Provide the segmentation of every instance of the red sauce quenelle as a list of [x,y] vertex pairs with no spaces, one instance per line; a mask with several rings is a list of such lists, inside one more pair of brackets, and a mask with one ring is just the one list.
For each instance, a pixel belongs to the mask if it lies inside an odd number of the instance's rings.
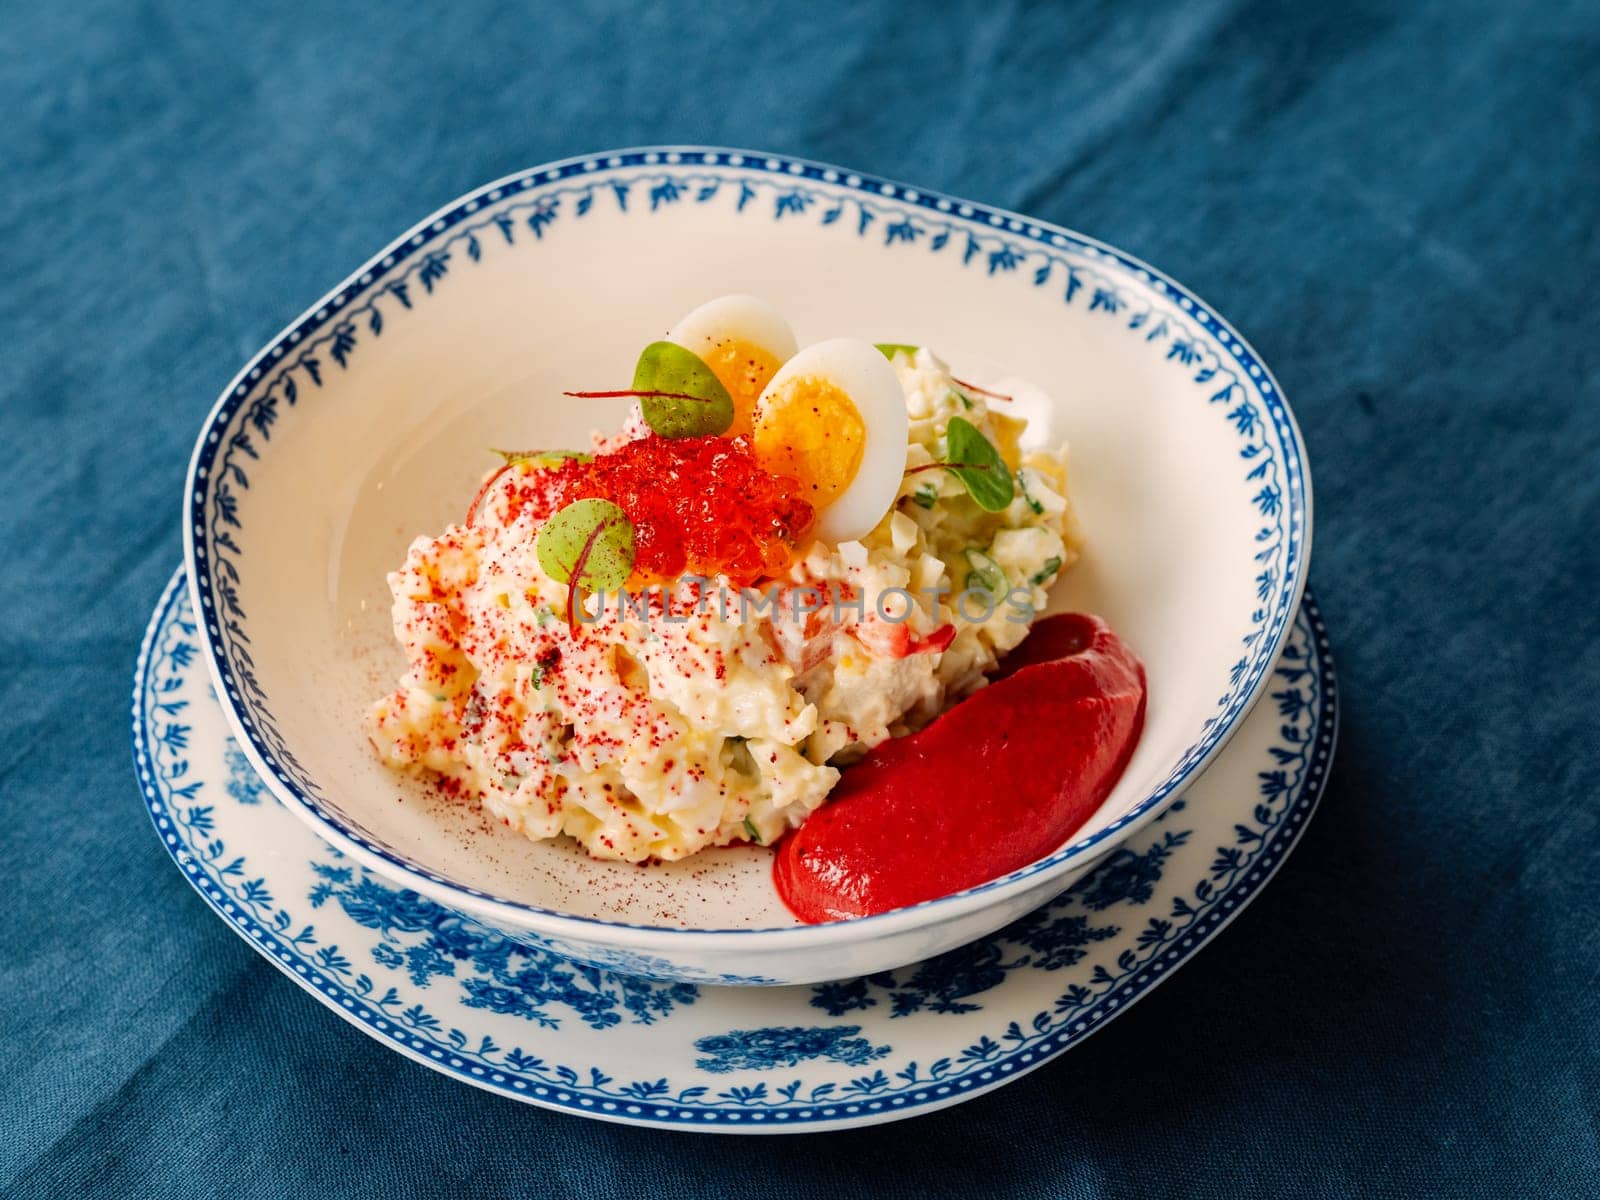
[[780,845],[774,865],[775,881],[783,901],[801,921],[819,923],[880,913],[959,891],[1002,876],[1056,850],[1093,815],[1121,776],[1142,731],[1146,704],[1145,672],[1139,659],[1098,616],[1067,614],[1042,619],[1003,664],[995,680],[912,736],[888,740],[845,771],[830,800]]

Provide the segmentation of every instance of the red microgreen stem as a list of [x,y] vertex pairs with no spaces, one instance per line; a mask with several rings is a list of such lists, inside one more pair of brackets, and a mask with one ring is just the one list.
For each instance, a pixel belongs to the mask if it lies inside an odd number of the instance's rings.
[[969,470],[986,471],[992,468],[987,464],[972,464],[936,462],[906,469],[904,474],[908,475],[936,469],[949,470]]
[[603,521],[590,532],[570,573],[568,583],[568,623],[570,635],[576,636],[578,632],[577,605],[578,601],[579,581],[599,535],[612,523]]
[[501,476],[517,464],[513,461],[507,461],[492,474],[482,485],[469,506],[465,520],[465,526],[472,529],[479,506],[493,485],[498,481]]
[[664,391],[624,389],[601,391],[565,391],[562,395],[578,398],[656,398],[690,400],[705,403],[713,402],[708,398],[685,393]]
[[1000,393],[968,382],[952,376],[952,381],[965,390],[977,393],[993,399],[1007,402],[1011,402],[1015,399],[1012,395]]

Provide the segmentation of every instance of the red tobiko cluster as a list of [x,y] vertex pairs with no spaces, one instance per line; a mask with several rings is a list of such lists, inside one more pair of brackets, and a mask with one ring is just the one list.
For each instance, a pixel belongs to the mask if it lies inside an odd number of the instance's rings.
[[783,572],[794,560],[816,515],[812,506],[798,495],[803,489],[795,478],[767,473],[756,461],[745,439],[714,436],[671,438],[651,435],[625,443],[588,461],[573,459],[519,477],[511,495],[514,512],[532,503],[546,516],[579,499],[603,498],[621,507],[634,528],[634,582],[645,584],[688,576],[725,574],[736,584],[747,584]]

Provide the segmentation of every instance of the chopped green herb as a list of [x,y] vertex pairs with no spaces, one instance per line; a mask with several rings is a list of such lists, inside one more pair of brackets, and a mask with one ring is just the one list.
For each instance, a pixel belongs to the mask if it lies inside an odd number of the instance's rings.
[[744,775],[753,776],[758,775],[758,769],[747,745],[747,739],[741,736],[733,736],[726,739],[727,763],[729,768]]
[[743,818],[743,827],[750,839],[755,843],[759,845],[764,844],[760,834],[748,816]]
[[947,450],[945,462],[950,470],[963,484],[976,503],[985,511],[998,512],[1009,506],[1014,496],[1014,483],[1011,473],[994,445],[970,422],[960,417],[952,417],[947,424]]
[[660,341],[649,344],[641,354],[634,373],[633,390],[640,393],[641,413],[652,431],[666,438],[678,438],[717,435],[726,431],[732,423],[734,412],[731,396],[707,364],[691,351],[670,342]]
[[918,506],[925,509],[932,509],[937,499],[937,491],[932,484],[925,483],[914,492],[911,497]]
[[1031,584],[1036,585],[1042,585],[1058,573],[1062,564],[1062,559],[1058,556],[1052,556],[1042,565],[1041,569],[1031,577]]
[[903,353],[910,357],[914,357],[920,347],[914,345],[897,343],[877,343],[876,347],[885,357],[891,361],[899,354]]
[[958,389],[950,389],[949,394],[960,402],[965,409],[970,411],[974,406],[971,399]]
[[970,590],[975,589],[985,591],[996,597],[1003,596],[1007,589],[1007,578],[1004,572],[992,557],[974,547],[969,547],[963,552],[971,568],[964,582],[964,588]]
[[552,608],[548,605],[540,604],[535,611],[535,621],[537,627],[542,628],[555,619],[555,614]]
[[1025,473],[1019,471],[1017,475],[1017,484],[1021,491],[1024,501],[1032,512],[1037,515],[1042,515],[1045,511],[1042,503],[1032,496],[1027,487],[1027,477]]

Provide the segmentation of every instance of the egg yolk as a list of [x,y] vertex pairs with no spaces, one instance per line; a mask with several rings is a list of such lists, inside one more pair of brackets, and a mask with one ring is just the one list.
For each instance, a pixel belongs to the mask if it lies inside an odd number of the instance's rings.
[[734,338],[720,338],[702,347],[697,353],[728,391],[733,402],[734,416],[726,436],[745,435],[751,433],[753,414],[757,399],[781,364],[777,358],[763,348]]
[[808,490],[804,497],[813,507],[820,508],[833,501],[854,480],[863,458],[866,430],[862,415],[848,394],[828,378],[802,377],[791,380],[763,399],[753,418],[752,448],[766,471],[797,477]]

